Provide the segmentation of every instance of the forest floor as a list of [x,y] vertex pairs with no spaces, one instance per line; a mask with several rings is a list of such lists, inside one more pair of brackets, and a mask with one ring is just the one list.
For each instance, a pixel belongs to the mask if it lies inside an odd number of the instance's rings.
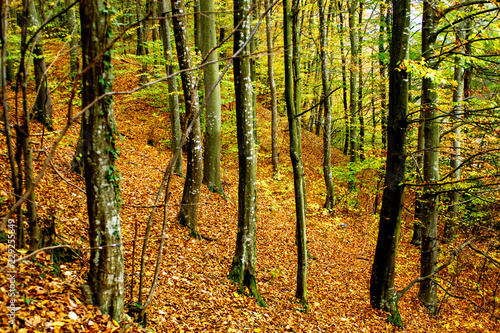
[[[176,176],[172,185],[165,245],[160,270],[160,279],[147,314],[147,332],[391,332],[400,330],[388,324],[386,314],[371,309],[369,299],[369,281],[378,228],[378,215],[373,214],[379,176],[378,170],[367,168],[357,176],[357,191],[348,193],[346,179],[336,179],[337,208],[333,215],[322,208],[325,193],[322,169],[322,138],[303,130],[302,142],[308,202],[307,222],[308,248],[310,254],[308,278],[308,308],[304,309],[294,297],[296,280],[295,213],[292,170],[288,153],[287,123],[285,117],[279,120],[280,173],[273,178],[271,163],[270,111],[258,106],[258,219],[256,268],[258,287],[268,307],[259,307],[254,298],[238,293],[238,289],[227,277],[233,256],[237,227],[238,172],[234,106],[228,102],[223,108],[222,178],[226,197],[211,192],[203,185],[199,210],[199,231],[216,241],[196,240],[176,220],[184,179]],[[18,263],[16,276],[17,332],[83,332],[146,331],[128,318],[119,326],[92,306],[86,306],[79,286],[85,282],[88,268],[88,226],[83,179],[69,170],[78,136],[78,126],[74,125],[62,141],[52,163],[36,191],[40,219],[45,223],[54,220],[56,224],[56,244],[67,244],[82,250],[72,261],[53,263],[51,254],[39,252],[34,259]],[[143,207],[152,205],[171,153],[169,149],[169,119],[164,107],[167,94],[157,87],[148,92],[115,98],[115,109],[119,130],[124,139],[117,144],[121,151],[117,164],[122,176],[121,195],[124,204],[120,210],[124,243],[127,302],[137,302],[142,239],[150,209]],[[418,302],[415,287],[398,303],[406,332],[496,332],[500,326],[491,316],[464,299],[451,298],[439,291],[439,315],[429,315]],[[396,286],[399,291],[419,275],[419,249],[410,245],[413,207],[405,207],[396,273]],[[137,86],[139,68],[116,58],[114,90],[130,90]],[[161,225],[161,212],[155,216],[152,238],[148,245],[146,265],[147,269],[143,300],[147,297],[154,272]],[[3,135],[0,154],[0,196],[9,199],[1,203],[2,215],[12,202],[8,163]],[[61,84],[54,92],[56,131],[64,126],[70,84]],[[5,271],[0,276],[0,333],[13,331],[6,316],[9,284]],[[34,136],[36,170],[38,171],[48,149],[58,132]],[[347,158],[339,151],[333,149],[332,164],[340,169],[347,168]],[[451,252],[464,238],[459,237],[453,242],[441,248],[440,261],[445,261]],[[63,56],[52,70],[57,77],[63,78],[67,60]],[[0,244],[0,267],[7,264],[6,244]],[[471,265],[479,265],[479,260],[467,252],[460,258]],[[481,304],[481,294],[467,298]],[[42,133],[42,128],[36,123],[33,133]],[[382,152],[367,152],[368,158]],[[475,274],[465,278],[478,279]]]

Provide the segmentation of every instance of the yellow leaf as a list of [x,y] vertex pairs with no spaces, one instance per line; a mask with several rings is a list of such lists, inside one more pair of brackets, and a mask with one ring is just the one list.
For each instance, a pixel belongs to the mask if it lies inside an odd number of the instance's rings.
[[253,332],[261,332],[261,329],[257,328],[253,330],[255,331]]

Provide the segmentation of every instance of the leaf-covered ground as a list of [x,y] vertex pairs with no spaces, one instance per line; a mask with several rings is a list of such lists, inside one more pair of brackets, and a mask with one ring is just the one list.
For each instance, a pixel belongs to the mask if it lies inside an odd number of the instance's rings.
[[[237,229],[237,200],[238,172],[234,114],[234,104],[223,105],[223,127],[222,170],[225,198],[203,187],[199,210],[199,231],[216,241],[195,240],[175,221],[182,192],[183,178],[175,177],[171,190],[168,225],[159,283],[147,315],[147,330],[154,332],[389,332],[397,330],[386,322],[386,314],[371,309],[369,302],[369,281],[379,219],[373,212],[380,176],[376,170],[366,169],[357,176],[358,192],[348,193],[345,178],[336,181],[337,208],[333,216],[323,209],[322,139],[303,130],[303,153],[308,200],[307,228],[309,249],[308,308],[304,309],[295,299],[296,249],[294,244],[295,226],[292,172],[287,147],[287,123],[285,118],[279,118],[280,173],[276,178],[272,175],[270,137],[270,112],[260,105],[258,109],[259,162],[258,169],[258,223],[256,271],[259,289],[269,307],[259,307],[253,298],[237,293],[238,289],[227,278],[232,259]],[[86,305],[79,286],[85,282],[88,265],[88,229],[83,179],[70,172],[70,163],[78,136],[78,126],[72,126],[36,192],[41,222],[46,223],[53,217],[56,223],[57,244],[68,244],[82,251],[72,256],[73,261],[54,264],[49,254],[41,252],[35,258],[18,264],[16,277],[17,332],[87,332],[144,331],[128,317],[120,326],[91,306]],[[118,167],[122,175],[121,194],[124,204],[121,210],[122,230],[124,243],[127,301],[137,301],[141,250],[146,222],[165,168],[171,157],[169,147],[169,119],[164,107],[165,91],[158,88],[150,93],[116,97],[115,112],[123,140],[117,144],[121,151]],[[471,287],[453,290],[469,300],[450,298],[440,291],[440,312],[438,316],[428,315],[416,298],[416,287],[401,300],[399,306],[406,332],[495,332],[500,327],[490,315],[469,301],[491,310],[491,302],[484,293],[476,292],[472,282],[498,284],[499,273],[471,252],[465,252],[457,263],[454,270],[443,273],[444,278]],[[410,245],[413,207],[405,209],[396,276],[396,287],[400,290],[419,274],[419,249]],[[116,59],[115,64],[116,79],[114,87],[118,92],[136,87],[139,67]],[[161,225],[161,211],[155,218],[152,239],[148,242],[146,282],[143,299],[147,297],[154,272]],[[4,140],[2,135],[0,187],[2,197],[9,199],[0,204],[3,213],[14,200],[10,192],[9,169]],[[7,315],[9,276],[5,271],[0,274],[0,332],[12,331]],[[63,127],[69,94],[69,83],[62,83],[55,92],[56,130]],[[33,136],[37,171],[57,133]],[[53,75],[63,78],[68,61],[63,56],[52,69]],[[347,159],[335,149],[331,162],[340,169],[347,168]],[[442,262],[460,241],[460,236],[455,242],[441,248]],[[0,266],[7,264],[6,244],[0,244]],[[475,271],[484,264],[487,269],[484,277]],[[42,134],[41,126],[35,125],[34,133]],[[370,157],[381,152],[370,152]],[[9,95],[11,106],[14,97]]]

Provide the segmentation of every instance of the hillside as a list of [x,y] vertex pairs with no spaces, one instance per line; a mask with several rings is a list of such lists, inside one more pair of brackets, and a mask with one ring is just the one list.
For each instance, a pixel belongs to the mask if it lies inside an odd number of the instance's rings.
[[[237,226],[238,169],[233,104],[224,105],[222,165],[225,198],[203,187],[199,218],[199,231],[215,241],[195,240],[175,220],[182,192],[183,178],[175,177],[171,190],[168,226],[159,282],[148,315],[147,332],[389,332],[397,330],[387,323],[385,314],[371,309],[369,302],[369,280],[378,227],[378,216],[372,213],[379,176],[376,170],[366,169],[358,177],[359,192],[348,193],[346,179],[337,179],[338,206],[333,216],[323,210],[322,139],[304,130],[302,139],[308,199],[307,228],[310,254],[308,284],[309,307],[306,312],[294,298],[296,263],[293,179],[287,145],[286,119],[281,117],[279,127],[280,174],[273,179],[270,158],[270,112],[261,105],[258,109],[259,164],[258,169],[258,224],[256,269],[259,289],[269,307],[259,307],[253,299],[240,294],[227,277],[233,255]],[[53,162],[36,192],[40,218],[46,223],[54,219],[56,226],[56,244],[67,244],[79,251],[70,262],[52,263],[50,254],[39,252],[35,261],[29,260],[18,264],[16,279],[19,332],[83,332],[146,331],[128,320],[118,326],[91,306],[86,306],[79,286],[85,282],[88,265],[88,230],[83,179],[71,172],[69,166],[78,136],[78,126],[73,126],[61,143]],[[122,176],[121,195],[124,204],[121,209],[122,230],[124,243],[127,299],[136,301],[140,255],[146,220],[171,153],[168,147],[169,121],[162,104],[166,97],[158,87],[153,92],[115,97],[115,111],[122,141],[117,144],[121,151],[117,166]],[[415,287],[399,304],[405,330],[409,332],[445,332],[449,331],[486,332],[499,330],[496,322],[479,309],[474,309],[467,300],[448,298],[441,292],[442,306],[439,316],[428,316],[417,300]],[[409,244],[411,237],[412,207],[406,207],[395,284],[400,290],[419,274],[419,250]],[[56,133],[43,133],[40,125],[34,125],[37,170],[52,142],[64,123],[70,85],[61,84],[57,89]],[[115,60],[115,91],[126,91],[138,86],[138,68],[125,61]],[[155,220],[154,231],[148,247],[146,297],[153,276],[161,219],[161,211]],[[11,203],[8,162],[2,135],[0,188],[6,201],[1,203],[3,213]],[[2,302],[0,313],[0,332],[9,332],[6,304],[9,285],[6,272],[1,272],[0,283]],[[340,151],[334,150],[332,160],[334,166],[347,169],[347,161]],[[53,70],[56,77],[62,78],[67,59],[61,57]],[[443,262],[460,240],[441,251]],[[481,260],[467,252],[472,266]],[[6,266],[7,256],[2,254],[0,265]],[[6,253],[6,244],[0,244],[1,253]]]

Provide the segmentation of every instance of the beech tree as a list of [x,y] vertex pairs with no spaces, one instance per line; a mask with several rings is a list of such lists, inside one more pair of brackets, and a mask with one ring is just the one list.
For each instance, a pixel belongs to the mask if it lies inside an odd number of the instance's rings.
[[260,305],[266,305],[257,288],[255,267],[256,255],[256,182],[257,153],[253,134],[254,128],[254,119],[252,103],[253,96],[251,80],[251,72],[249,55],[251,50],[248,45],[251,29],[250,0],[234,0],[234,24],[235,28],[234,39],[234,50],[235,54],[241,47],[242,50],[234,60],[234,81],[236,105],[236,112],[239,172],[238,191],[238,227],[235,252],[229,274],[229,278],[240,286],[242,293],[245,286],[249,288],[250,294],[254,296]]
[[216,83],[219,75],[217,50],[215,48],[217,44],[216,39],[214,4],[214,0],[201,0],[200,3],[200,45],[202,54],[207,64],[203,67],[206,104],[206,127],[204,143],[203,183],[207,185],[212,191],[222,191],[220,175],[221,126],[221,108],[220,85]]
[[83,159],[85,167],[85,180],[89,221],[89,236],[91,252],[88,280],[92,289],[94,302],[103,313],[107,313],[120,323],[124,313],[124,280],[122,243],[119,212],[119,174],[114,164],[118,155],[114,143],[114,135],[118,132],[114,126],[112,98],[104,95],[112,90],[112,58],[109,44],[111,32],[109,3],[102,0],[80,0],[80,13],[82,40],[83,73],[82,78],[82,107],[88,107],[88,112],[84,114],[82,121],[83,141]]
[[181,76],[184,98],[186,112],[185,117],[187,125],[193,122],[192,128],[187,139],[187,170],[180,210],[179,215],[179,220],[181,224],[189,227],[193,236],[199,238],[200,236],[197,230],[198,208],[202,176],[202,150],[200,121],[197,115],[199,108],[199,102],[196,87],[196,80],[192,71],[188,70],[192,68],[192,62],[188,40],[187,19],[183,1],[177,0],[171,0],[172,16],[178,61],[181,72]]
[[372,270],[370,284],[370,299],[372,307],[389,312],[394,323],[401,326],[401,320],[398,310],[398,298],[394,284],[394,275],[400,230],[404,191],[406,154],[406,139],[408,122],[407,118],[408,102],[408,74],[403,64],[408,50],[410,14],[410,0],[393,0],[393,32],[390,47],[389,82],[389,104],[387,130],[387,150],[385,184],[380,215],[379,230]]

